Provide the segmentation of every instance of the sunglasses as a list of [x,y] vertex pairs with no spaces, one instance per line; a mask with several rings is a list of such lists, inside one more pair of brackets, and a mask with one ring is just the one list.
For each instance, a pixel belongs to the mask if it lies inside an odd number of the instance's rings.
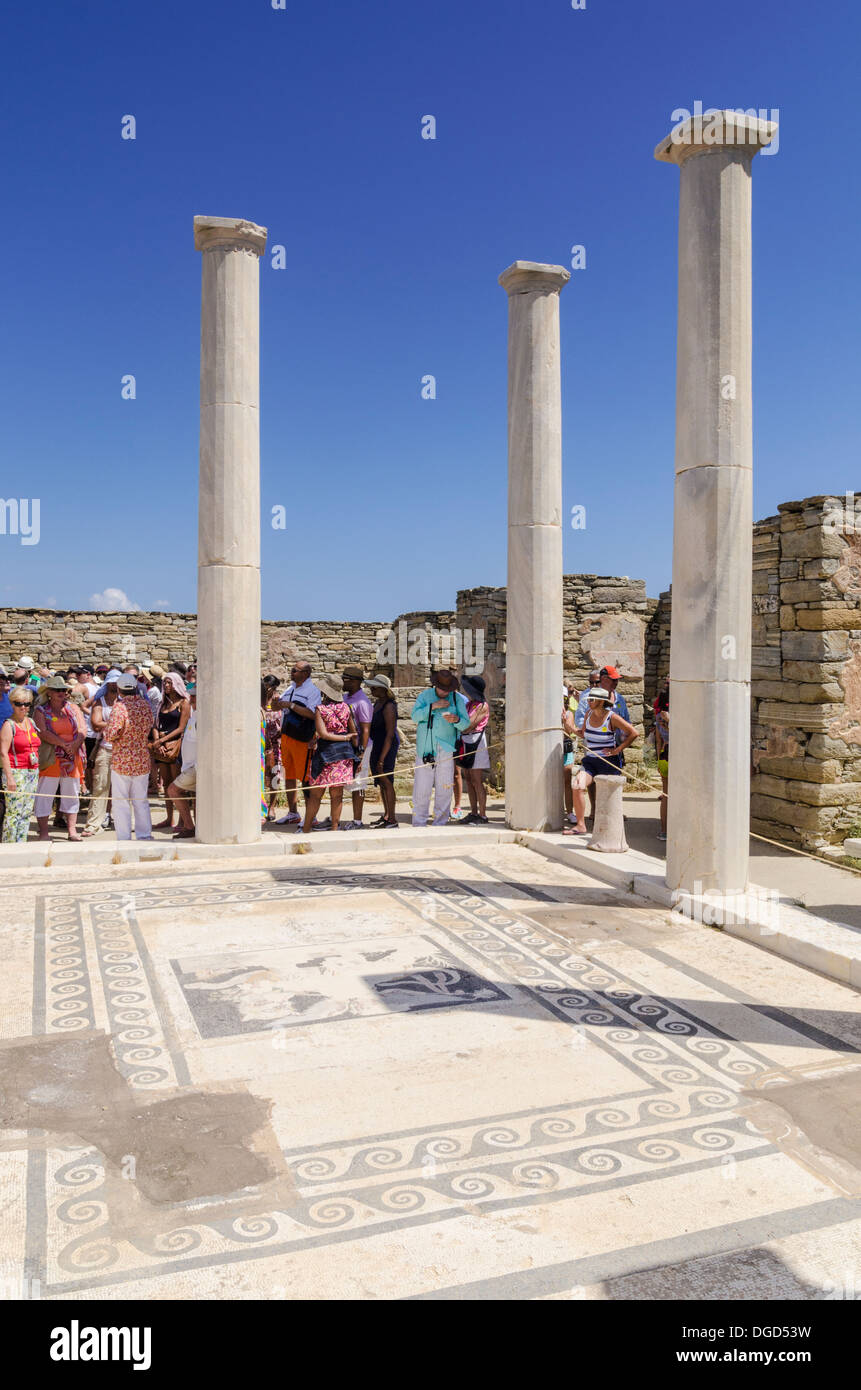
[[32,705],[32,701],[12,701],[13,706],[19,708],[30,708]]

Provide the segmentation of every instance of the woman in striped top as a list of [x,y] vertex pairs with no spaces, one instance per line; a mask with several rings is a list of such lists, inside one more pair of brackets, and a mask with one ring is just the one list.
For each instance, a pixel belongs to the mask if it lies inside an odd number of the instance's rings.
[[[576,824],[563,830],[564,834],[585,835],[587,831],[585,821],[586,792],[596,775],[621,775],[621,754],[636,740],[637,732],[633,725],[614,711],[607,691],[598,686],[588,691],[588,710],[579,734],[586,744],[586,751],[572,788]],[[623,736],[617,744],[617,733]]]

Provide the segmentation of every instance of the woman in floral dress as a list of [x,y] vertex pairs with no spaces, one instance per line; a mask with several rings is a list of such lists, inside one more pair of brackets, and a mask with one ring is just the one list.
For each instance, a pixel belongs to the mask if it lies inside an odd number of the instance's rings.
[[322,702],[315,711],[316,734],[316,748],[312,757],[310,783],[306,805],[303,833],[309,834],[327,787],[329,791],[331,812],[331,830],[338,830],[342,804],[344,786],[353,782],[354,770],[352,752],[357,736],[355,723],[350,708],[343,700],[343,691],[323,676],[316,681],[322,696]]

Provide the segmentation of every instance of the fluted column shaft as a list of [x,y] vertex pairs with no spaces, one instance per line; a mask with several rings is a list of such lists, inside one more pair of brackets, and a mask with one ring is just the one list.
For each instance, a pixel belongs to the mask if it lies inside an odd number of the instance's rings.
[[725,112],[681,126],[656,149],[656,158],[680,165],[677,391],[670,681],[670,749],[667,884],[676,890],[738,893],[747,887],[749,831],[752,511],[751,163],[754,155],[774,134],[773,124]]
[[266,229],[239,219],[195,217],[195,247],[202,252],[198,609],[198,738],[196,808],[197,840],[210,844],[250,843],[260,839],[260,492],[259,469],[259,257],[265,247]]
[[561,405],[559,292],[571,276],[564,267],[517,261],[499,278],[509,297],[508,376],[508,412],[509,494],[506,659],[506,812],[508,824],[515,828],[541,830],[560,827],[563,813],[561,712],[563,679]]

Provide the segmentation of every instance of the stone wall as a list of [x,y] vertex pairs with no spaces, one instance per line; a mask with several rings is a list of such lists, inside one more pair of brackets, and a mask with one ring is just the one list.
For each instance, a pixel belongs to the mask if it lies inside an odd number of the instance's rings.
[[861,526],[856,534],[853,516],[844,517],[844,499],[820,496],[780,505],[778,515],[757,524],[754,531],[752,718],[753,763],[751,829],[757,833],[810,849],[841,842],[861,818]]
[[[781,505],[777,515],[755,523],[753,537],[752,659],[752,751],[751,828],[754,833],[812,850],[840,842],[861,822],[861,519],[847,513],[846,499],[820,496]],[[648,626],[646,640],[646,697],[649,704],[669,669],[671,593],[661,594]]]

